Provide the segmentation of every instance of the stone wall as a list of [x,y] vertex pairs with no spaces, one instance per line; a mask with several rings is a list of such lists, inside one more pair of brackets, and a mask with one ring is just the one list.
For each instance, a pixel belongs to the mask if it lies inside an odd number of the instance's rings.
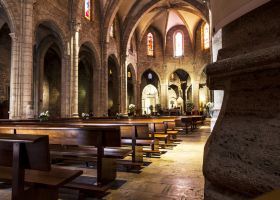
[[280,5],[278,2],[270,2],[235,21],[223,28],[222,32],[223,44],[223,48],[219,51],[218,62],[207,66],[208,82],[210,89],[221,90],[225,90],[225,95],[221,111],[213,131],[205,147],[205,153],[203,170],[205,177],[205,199],[217,200],[232,199],[250,199],[264,193],[271,191],[280,187],[280,180],[279,171],[280,167],[279,156],[280,152],[279,131],[280,117],[279,119],[280,105],[280,67],[279,63],[280,55],[280,35],[279,29],[280,15],[279,11]]

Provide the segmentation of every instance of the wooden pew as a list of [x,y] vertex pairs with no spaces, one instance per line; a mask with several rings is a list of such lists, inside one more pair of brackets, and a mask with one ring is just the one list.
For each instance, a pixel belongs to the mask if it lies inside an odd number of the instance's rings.
[[[112,158],[113,154],[111,152],[111,156],[106,156],[106,147],[121,147],[120,128],[115,126],[111,126],[105,125],[97,127],[77,126],[67,126],[64,124],[38,123],[28,123],[30,124],[22,123],[17,123],[15,124],[1,124],[0,128],[0,132],[5,132],[9,131],[13,133],[15,132],[18,134],[29,134],[42,135],[47,134],[50,140],[50,144],[55,146],[63,148],[69,146],[85,146],[96,147],[95,151],[92,149],[87,152],[84,152],[84,158],[92,158],[92,162],[95,158],[97,162],[97,181],[96,185],[100,185],[108,183],[116,178],[116,157]],[[76,157],[74,156],[70,157],[66,155],[61,154],[61,158],[68,159],[81,159],[79,153]],[[55,155],[57,159],[59,152],[62,149],[58,149]],[[57,150],[52,149],[53,154]],[[127,156],[127,151],[123,153]],[[81,149],[78,150],[81,152]]]
[[48,136],[25,135],[5,134],[0,134],[0,181],[12,182],[12,200],[58,200],[58,188],[71,181],[82,174],[82,171],[78,170],[71,170],[55,168],[51,168],[50,161]]

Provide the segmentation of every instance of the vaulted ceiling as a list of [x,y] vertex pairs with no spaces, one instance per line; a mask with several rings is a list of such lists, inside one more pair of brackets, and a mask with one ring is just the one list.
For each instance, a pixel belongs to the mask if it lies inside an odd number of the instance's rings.
[[[100,4],[103,8],[104,12],[111,15],[106,17],[111,17],[115,18],[117,15],[119,19],[121,24],[123,41],[122,45],[127,46],[129,41],[134,33],[137,37],[139,42],[142,39],[144,34],[149,27],[152,27],[158,31],[161,35],[164,43],[165,43],[166,37],[167,32],[173,27],[177,25],[185,25],[189,31],[190,36],[193,41],[195,31],[198,25],[201,20],[208,21],[208,11],[207,4],[205,0],[101,0]],[[109,26],[112,24],[113,19],[110,19]]]

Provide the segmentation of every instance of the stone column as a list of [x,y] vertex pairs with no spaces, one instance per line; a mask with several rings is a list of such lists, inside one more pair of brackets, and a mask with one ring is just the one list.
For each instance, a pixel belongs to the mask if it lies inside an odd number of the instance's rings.
[[192,81],[192,102],[193,102],[195,107],[194,108],[194,109],[199,111],[199,80],[196,80],[196,79]]
[[[214,102],[213,115],[211,119],[211,131],[212,131],[215,125],[220,112],[223,100],[224,92],[225,91],[219,90],[214,90]],[[218,57],[218,52],[221,48],[222,50],[222,29],[219,31],[213,36],[212,41],[212,58],[213,62],[216,62]]]
[[73,31],[74,29],[73,38],[73,52],[72,57],[73,55],[72,62],[73,62],[72,69],[72,82],[71,86],[72,96],[72,117],[74,118],[79,117],[78,108],[78,73],[79,55],[79,35],[80,27],[81,27],[80,23],[75,23],[74,26]]
[[100,94],[100,100],[99,98],[100,105],[99,112],[100,116],[108,114],[108,61],[107,56],[106,49],[108,49],[108,43],[105,43],[104,46],[103,54],[101,62],[101,66],[100,75],[101,73],[100,80],[100,86],[99,90]]
[[162,108],[167,108],[168,106],[168,82],[166,81],[167,82],[163,82],[161,85],[161,90],[160,103]]
[[10,35],[12,39],[11,56],[11,70],[10,89],[10,99],[9,118],[12,119],[19,119],[20,117],[20,93],[19,74],[19,70],[18,66],[19,60],[19,47],[18,38],[17,38],[15,33],[11,33],[8,35]]
[[23,11],[22,9],[23,17],[23,21],[21,29],[22,33],[20,40],[21,41],[20,46],[20,66],[19,70],[20,78],[19,82],[20,82],[20,93],[21,108],[20,115],[22,119],[32,118],[34,117],[33,106],[33,50],[33,39],[32,41],[33,33],[33,2],[28,0],[25,2],[23,2]]
[[128,108],[127,101],[127,74],[126,57],[128,56],[122,56],[120,66],[121,70],[120,71],[120,102],[120,112],[123,113],[127,113]]

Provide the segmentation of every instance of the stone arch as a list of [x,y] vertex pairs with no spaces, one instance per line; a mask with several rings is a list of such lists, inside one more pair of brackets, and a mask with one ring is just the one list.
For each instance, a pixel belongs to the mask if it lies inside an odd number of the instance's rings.
[[[180,68],[175,70],[169,75],[168,84],[168,90],[169,90],[173,89],[177,96],[177,100],[176,105],[181,108],[180,109],[181,112],[186,112],[186,101],[190,99],[187,92],[189,87],[191,87],[191,78],[189,74],[186,70]],[[171,97],[168,97],[168,99],[169,105],[171,100],[174,101]]]
[[[161,89],[160,82],[160,78],[158,74],[153,70],[151,69],[147,69],[142,73],[141,78],[140,90],[142,109],[142,114],[148,114],[149,112],[149,106],[152,105],[154,109],[157,103],[158,105],[160,102],[160,93]],[[149,86],[152,90],[153,87],[156,88],[157,90],[156,94],[152,95],[150,100],[144,98],[148,98],[147,95],[144,95],[143,92],[146,86]],[[152,87],[150,87],[150,86],[154,86]]]
[[9,7],[12,7],[8,3],[12,1],[8,0],[10,1],[8,2],[4,0],[0,0],[0,13],[1,13],[0,17],[4,15],[7,21],[6,21],[9,27],[11,32],[14,33],[16,33],[17,32],[16,27],[16,23],[14,15],[11,8]]
[[127,77],[126,75],[127,79],[127,105],[134,104],[135,106],[136,102],[136,81],[137,79],[135,70],[132,64],[129,64],[127,67]]
[[89,113],[93,114],[93,109],[94,105],[93,103],[95,98],[93,97],[94,91],[94,84],[93,80],[95,80],[94,78],[95,64],[96,62],[94,54],[88,43],[83,43],[85,44],[82,44],[79,50],[78,74],[78,110],[79,114],[84,113]]
[[111,54],[108,58],[108,115],[110,116],[115,115],[115,114],[120,112],[120,87],[121,83],[120,82],[120,67],[117,59],[115,55],[113,54]]
[[0,119],[8,119],[9,117],[10,98],[11,74],[11,68],[12,60],[11,62],[12,50],[12,41],[10,35],[10,29],[8,23],[6,23],[1,27],[0,28],[0,64],[1,68],[0,69],[0,77],[1,81],[0,90]]
[[[39,114],[39,113],[48,109],[52,117],[62,117],[63,111],[66,107],[65,98],[60,98],[63,94],[65,95],[66,88],[66,84],[61,84],[67,81],[66,71],[65,54],[63,42],[61,35],[52,23],[53,22],[43,22],[42,24],[38,24],[37,28],[35,32],[36,37],[35,38],[36,42],[34,48],[34,86],[34,107],[35,113]],[[48,25],[52,24],[52,26]]]
[[[35,42],[37,45],[40,41],[40,38],[38,38],[38,30],[40,26],[44,26],[46,27],[53,32],[56,37],[61,41],[61,49],[64,55],[65,53],[66,55],[66,47],[67,39],[66,35],[56,22],[50,19],[43,19],[39,21],[38,21],[35,26],[34,36]],[[45,37],[41,38],[42,39]]]

